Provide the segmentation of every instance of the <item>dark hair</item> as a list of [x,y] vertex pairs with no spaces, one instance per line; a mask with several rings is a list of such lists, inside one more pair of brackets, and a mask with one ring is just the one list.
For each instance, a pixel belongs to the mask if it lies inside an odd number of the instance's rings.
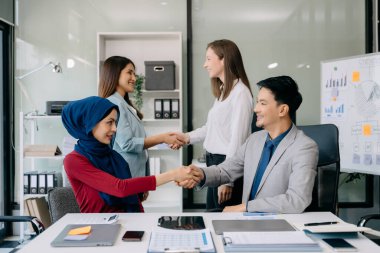
[[[212,42],[207,45],[207,49],[211,48],[214,52],[220,59],[224,59],[224,75],[225,73],[224,85],[219,78],[211,78],[211,84],[213,93],[216,98],[220,98],[223,93],[222,100],[226,99],[230,93],[233,88],[235,79],[239,78],[243,83],[250,90],[251,96],[252,94],[249,81],[245,71],[241,54],[237,46],[233,41],[224,39],[220,40],[216,40]],[[224,89],[222,94],[221,88],[222,84]]]
[[[132,64],[135,69],[135,64],[129,59],[125,57],[119,56],[111,56],[105,61],[101,69],[98,94],[101,97],[106,98],[110,96],[115,93],[117,87],[119,82],[119,77],[121,72],[128,64]],[[143,118],[143,114],[133,105],[129,98],[128,92],[124,97],[125,101],[136,110],[138,116],[141,120]]]
[[296,112],[302,102],[302,96],[299,92],[297,83],[289,76],[279,76],[275,77],[272,77],[258,82],[259,89],[264,88],[269,89],[273,93],[274,97],[278,104],[285,104],[289,106],[289,114],[291,118],[294,118]]

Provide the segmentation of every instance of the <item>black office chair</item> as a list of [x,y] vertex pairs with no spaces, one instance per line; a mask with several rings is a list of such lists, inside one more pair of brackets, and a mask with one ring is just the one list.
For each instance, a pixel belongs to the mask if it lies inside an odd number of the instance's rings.
[[66,214],[69,213],[80,213],[80,209],[75,197],[74,193],[71,187],[57,187],[48,191],[48,200],[49,210],[51,218],[52,223],[56,222],[58,220]]
[[[372,214],[368,215],[361,217],[357,225],[360,227],[363,227],[368,225],[367,223],[371,221],[372,220],[380,220],[380,214]],[[380,237],[364,233],[366,237],[367,237],[374,242],[380,246]]]
[[296,126],[317,143],[319,150],[319,156],[317,168],[317,174],[313,190],[312,203],[307,207],[305,211],[329,211],[335,214],[338,214],[337,201],[338,186],[340,171],[339,137],[338,128],[333,124],[322,124],[320,125]]
[[0,222],[5,222],[3,223],[10,222],[30,222],[33,229],[34,230],[34,234],[31,235],[31,239],[32,238],[42,233],[45,229],[45,228],[42,222],[37,218],[33,216],[0,216]]

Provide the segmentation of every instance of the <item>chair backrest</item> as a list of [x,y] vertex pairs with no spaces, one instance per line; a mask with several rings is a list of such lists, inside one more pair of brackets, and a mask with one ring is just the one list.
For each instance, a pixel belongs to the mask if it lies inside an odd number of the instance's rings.
[[52,222],[53,223],[55,222],[68,213],[80,213],[80,209],[75,197],[74,193],[71,187],[58,187],[51,189],[48,193],[48,197],[49,211],[51,216]]
[[296,126],[317,143],[319,150],[319,154],[317,174],[313,190],[313,197],[312,202],[308,208],[304,211],[329,211],[337,215],[337,200],[338,186],[340,171],[339,139],[339,135],[338,128],[333,124],[319,124],[321,125]]

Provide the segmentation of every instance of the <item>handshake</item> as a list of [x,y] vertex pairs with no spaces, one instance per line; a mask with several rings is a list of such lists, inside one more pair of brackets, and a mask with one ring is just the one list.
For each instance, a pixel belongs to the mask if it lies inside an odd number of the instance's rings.
[[187,134],[179,132],[167,132],[169,133],[164,133],[160,136],[162,136],[162,143],[166,143],[171,149],[176,150],[189,143],[189,137]]
[[192,188],[196,186],[200,181],[204,179],[204,175],[203,171],[194,165],[191,165],[187,166],[183,166],[179,168],[172,171],[174,174],[174,180],[178,186],[180,186],[184,188]]

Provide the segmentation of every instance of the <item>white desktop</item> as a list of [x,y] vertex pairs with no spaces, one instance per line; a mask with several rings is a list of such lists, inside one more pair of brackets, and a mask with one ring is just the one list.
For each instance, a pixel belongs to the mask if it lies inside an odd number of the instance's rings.
[[[136,253],[143,252],[147,252],[152,231],[157,227],[158,219],[162,216],[170,215],[173,216],[183,215],[190,216],[203,216],[206,228],[210,230],[213,241],[217,252],[225,252],[224,249],[221,235],[216,235],[212,224],[212,220],[244,219],[284,219],[294,226],[299,227],[306,223],[317,222],[336,221],[340,223],[344,223],[341,219],[329,212],[312,212],[300,214],[292,214],[261,216],[246,216],[241,213],[148,213],[121,213],[117,222],[121,225],[121,229],[114,245],[109,247],[55,248],[49,245],[64,228],[68,224],[72,224],[85,223],[90,220],[94,219],[98,219],[110,214],[68,214],[50,227],[22,248],[19,252],[73,252],[73,250],[77,250],[83,253],[89,252],[93,253],[100,252],[131,252]],[[356,252],[367,252],[369,253],[380,252],[380,247],[361,234],[355,238],[345,239],[359,250]],[[127,230],[142,230],[146,232],[141,241],[137,242],[125,242],[121,240],[122,236]],[[334,252],[325,244],[317,240],[324,252]]]

